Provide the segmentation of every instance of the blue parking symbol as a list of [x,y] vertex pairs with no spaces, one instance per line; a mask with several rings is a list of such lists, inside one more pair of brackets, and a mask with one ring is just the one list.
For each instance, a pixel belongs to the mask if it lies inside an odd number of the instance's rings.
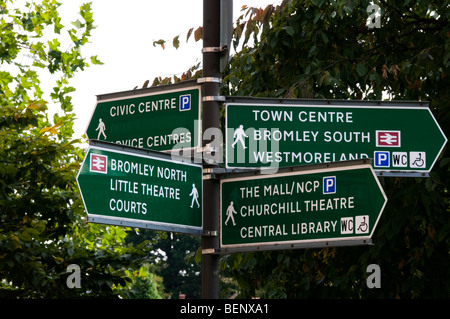
[[179,106],[179,111],[186,111],[191,109],[191,95],[189,94],[185,95],[181,95],[180,97]]
[[330,176],[332,177],[323,177],[323,194],[332,194],[336,193],[336,177],[334,176]]
[[374,154],[374,167],[389,167],[390,165],[390,152],[386,151],[375,151]]

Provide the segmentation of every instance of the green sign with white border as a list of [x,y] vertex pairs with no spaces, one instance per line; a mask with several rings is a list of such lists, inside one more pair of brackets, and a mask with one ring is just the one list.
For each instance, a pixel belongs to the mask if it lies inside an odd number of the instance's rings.
[[100,95],[97,96],[97,103],[86,131],[87,138],[115,143],[123,145],[161,151],[184,148],[199,147],[201,142],[201,128],[199,119],[201,115],[201,86],[195,81],[187,81],[176,84]]
[[371,166],[369,161],[358,161],[353,165],[353,161],[324,168],[293,171],[285,171],[275,174],[238,177],[239,176],[222,179],[221,184],[220,244],[222,249],[252,247],[256,250],[265,246],[272,248],[281,244],[303,244],[323,242],[332,244],[342,241],[370,239],[375,229],[387,201],[386,196]]
[[372,164],[377,174],[396,176],[426,176],[429,172],[446,144],[447,140],[429,108],[427,102],[415,102],[393,101],[389,102],[359,101],[332,101],[281,99],[248,99],[230,98],[226,106],[226,165],[230,168],[284,167],[369,158],[373,159]]
[[178,232],[201,235],[202,231],[202,201],[203,197],[202,186],[202,165],[172,161],[168,155],[164,154],[115,145],[108,143],[95,143],[89,147],[77,178],[79,188],[90,222],[145,228]]

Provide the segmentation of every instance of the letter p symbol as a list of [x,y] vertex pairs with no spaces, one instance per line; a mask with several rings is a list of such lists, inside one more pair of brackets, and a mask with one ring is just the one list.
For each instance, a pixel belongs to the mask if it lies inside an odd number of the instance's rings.
[[181,95],[180,97],[179,110],[182,111],[186,111],[191,109],[191,95],[189,94],[185,95]]
[[324,177],[323,180],[323,194],[332,194],[336,193],[336,177],[334,176],[330,176],[332,177]]

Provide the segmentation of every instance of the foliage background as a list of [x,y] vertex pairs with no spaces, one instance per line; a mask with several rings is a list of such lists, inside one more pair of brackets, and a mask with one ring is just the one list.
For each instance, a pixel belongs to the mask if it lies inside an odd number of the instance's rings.
[[[430,101],[430,107],[446,136],[450,134],[450,82],[448,76],[450,61],[450,30],[449,26],[450,8],[447,1],[437,0],[420,1],[388,0],[375,1],[381,9],[381,28],[368,28],[367,23],[369,1],[335,0],[294,0],[284,1],[279,7],[270,5],[265,8],[244,8],[244,13],[238,21],[233,43],[237,46],[243,44],[243,49],[232,57],[230,67],[224,79],[228,85],[224,89],[224,94],[292,98],[395,100],[417,100]],[[447,146],[428,178],[381,178],[389,201],[373,238],[374,246],[250,253],[230,255],[223,260],[222,267],[230,270],[240,287],[240,297],[291,298],[450,298],[450,269],[449,265],[450,243],[450,201],[448,191],[450,183],[450,154]],[[366,267],[373,263],[381,267],[381,289],[368,289],[366,283]]]
[[[88,41],[94,28],[91,4],[87,3],[80,6],[78,19],[65,27],[57,10],[61,4],[53,0],[35,1],[20,9],[12,0],[0,2],[0,162],[0,298],[134,297],[133,285],[144,272],[139,270],[144,260],[148,261],[149,248],[145,244],[134,246],[125,244],[126,232],[123,228],[86,223],[84,210],[75,180],[84,151],[75,145],[81,141],[72,139],[75,116],[70,94],[76,90],[68,83],[75,73],[83,70],[91,64],[101,64],[96,55],[86,58],[82,56],[81,49]],[[66,282],[69,275],[66,268],[71,264],[78,264],[81,270],[81,288],[68,289]],[[54,80],[52,92],[43,92],[40,77],[49,75]],[[48,115],[48,103],[59,105],[61,110],[50,119]]]
[[[74,74],[93,64],[102,64],[96,56],[85,58],[80,54],[94,27],[90,3],[81,5],[78,19],[66,27],[58,14],[59,4],[53,0],[36,1],[23,10],[15,9],[12,0],[1,0],[0,5],[0,61],[2,67],[0,71],[0,297],[19,298],[104,297],[168,297],[163,286],[175,296],[178,283],[170,283],[162,273],[198,285],[197,265],[190,260],[185,272],[190,280],[176,275],[170,266],[158,264],[162,257],[155,253],[159,246],[178,247],[198,261],[199,253],[193,253],[197,243],[182,243],[186,236],[169,241],[160,234],[149,240],[133,242],[131,229],[87,223],[75,180],[84,152],[72,138],[74,117],[70,94],[75,90],[69,83]],[[234,27],[233,46],[237,49],[223,75],[222,95],[262,96],[292,98],[426,100],[445,134],[449,136],[450,110],[448,70],[450,62],[449,4],[443,0],[381,0],[377,2],[381,9],[381,28],[367,28],[368,0],[285,0],[278,6],[270,5],[264,8],[244,8]],[[450,298],[449,242],[450,222],[449,214],[450,154],[447,146],[428,178],[384,178],[382,182],[389,200],[373,239],[374,246],[333,248],[235,254],[223,257],[221,264],[222,298],[237,289],[240,297],[289,298]],[[368,289],[366,267],[373,262],[381,267],[381,289]],[[67,265],[77,263],[82,271],[81,288],[68,289],[65,283],[68,276]],[[155,78],[153,86],[200,76],[200,67],[198,63],[178,78]],[[55,80],[51,93],[41,91],[40,72],[49,72]],[[47,111],[48,102],[60,105],[60,112],[49,118]],[[201,40],[202,27],[188,31],[187,39],[193,34],[196,41]],[[179,36],[172,43],[175,48],[180,45]],[[70,42],[68,50],[61,47],[64,41]],[[153,42],[161,46],[167,43],[163,40]],[[181,252],[174,260],[180,261],[184,256]]]

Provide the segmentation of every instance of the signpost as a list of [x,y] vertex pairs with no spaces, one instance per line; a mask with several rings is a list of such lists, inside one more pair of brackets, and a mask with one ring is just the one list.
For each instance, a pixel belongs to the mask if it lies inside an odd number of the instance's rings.
[[308,100],[247,99],[242,102],[237,98],[235,103],[226,103],[226,166],[232,168],[273,167],[282,167],[368,158],[372,158],[373,167],[378,175],[391,176],[427,176],[447,141],[442,131],[428,107],[427,103],[417,102],[328,101]]
[[282,169],[276,174],[269,175],[245,173],[221,180],[220,251],[226,253],[240,251],[286,249],[304,247],[316,247],[365,244],[369,243],[387,201],[385,194],[372,168],[369,159],[349,162],[315,165],[309,167]]
[[201,86],[195,81],[187,81],[176,84],[101,95],[97,96],[97,103],[86,132],[88,138],[111,142],[119,144],[141,148],[164,151],[183,147],[187,148],[200,146],[201,138],[200,116],[201,110]]
[[[358,245],[369,244],[388,200],[375,174],[386,176],[427,176],[448,141],[429,109],[428,102],[308,100],[227,97],[225,123],[226,169],[219,168],[213,161],[206,166],[175,161],[168,154],[157,152],[185,148],[198,148],[213,151],[212,143],[220,138],[215,133],[202,137],[201,132],[218,132],[220,125],[220,102],[226,99],[220,95],[220,63],[229,48],[225,31],[220,39],[221,30],[231,29],[231,25],[221,25],[220,6],[227,21],[232,8],[232,1],[203,0],[203,78],[176,84],[100,95],[86,132],[91,141],[77,179],[89,222],[178,232],[202,236],[202,297],[219,298],[219,254],[249,251]],[[230,173],[229,168],[261,168],[261,171],[251,170]]]
[[77,181],[88,216],[88,220],[92,222],[186,233],[197,235],[202,235],[202,202],[203,198],[202,185],[202,166],[189,163],[173,162],[167,154],[136,149],[108,143],[95,142],[89,148],[77,177]]

